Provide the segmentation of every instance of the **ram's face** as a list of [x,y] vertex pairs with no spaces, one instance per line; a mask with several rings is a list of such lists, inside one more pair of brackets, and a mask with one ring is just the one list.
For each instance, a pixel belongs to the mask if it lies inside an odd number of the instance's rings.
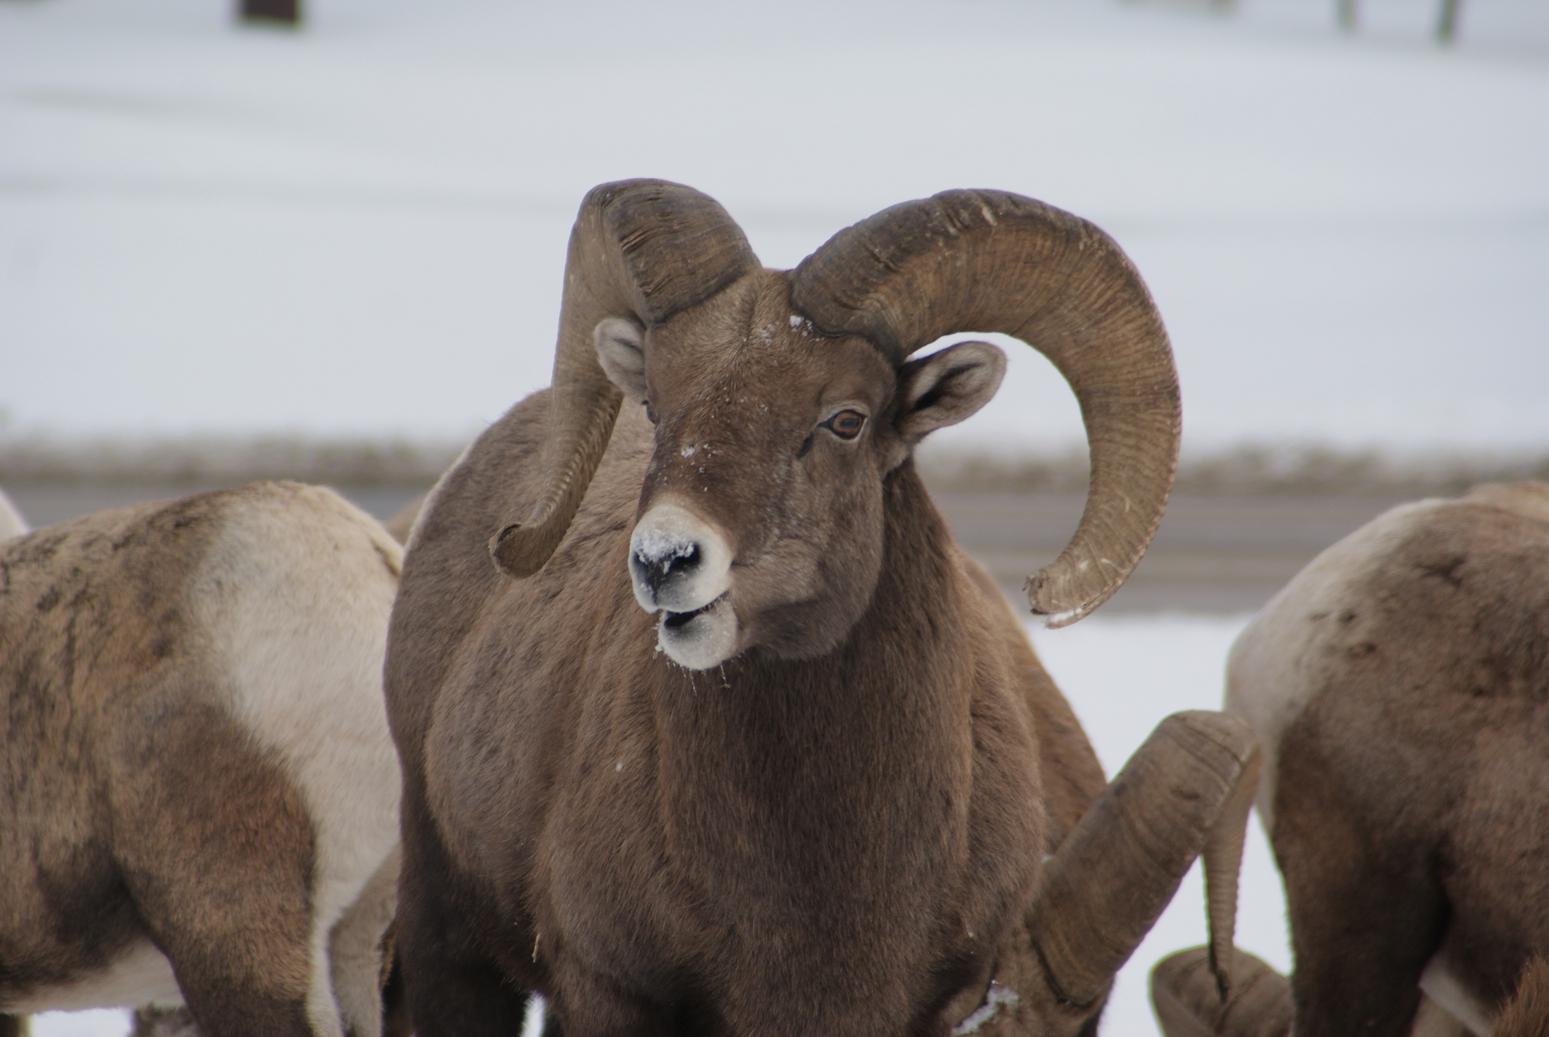
[[[694,670],[712,667],[756,645],[783,656],[812,656],[833,647],[860,615],[876,584],[882,552],[882,479],[904,453],[886,418],[896,379],[883,356],[861,339],[821,339],[773,293],[741,287],[640,337],[643,381],[625,382],[625,390],[654,422],[655,447],[642,489],[631,545],[630,574],[640,607],[659,613],[659,645],[675,661]],[[608,326],[613,354],[628,348],[629,327]],[[617,371],[606,342],[600,342],[606,368]]]
[[[883,485],[923,432],[899,413],[926,360],[897,372],[882,353],[862,338],[822,336],[790,306],[782,277],[770,275],[740,283],[705,304],[645,333],[622,319],[600,323],[596,345],[605,370],[633,405],[645,407],[654,425],[655,445],[640,497],[629,562],[635,597],[642,608],[659,613],[659,646],[675,661],[691,669],[712,667],[755,647],[783,657],[810,657],[827,652],[842,640],[871,601],[884,558]],[[986,362],[993,376],[983,398],[999,383],[999,353]]]

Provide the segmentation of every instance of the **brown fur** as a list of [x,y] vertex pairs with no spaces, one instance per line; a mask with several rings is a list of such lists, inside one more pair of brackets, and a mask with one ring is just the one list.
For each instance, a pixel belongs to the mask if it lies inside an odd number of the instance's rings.
[[[1208,972],[1208,948],[1200,947],[1172,954],[1154,966],[1151,977],[1153,1005],[1164,1037],[1284,1037],[1292,1032],[1292,999],[1289,981],[1259,959],[1238,949],[1230,997],[1224,1007],[1220,1001],[1214,976]],[[1521,975],[1514,993],[1494,1021],[1491,1037],[1549,1037],[1549,957],[1534,957]],[[1411,1037],[1430,1037],[1441,1034],[1468,1035],[1468,1030],[1428,999],[1417,1016]]]
[[1534,958],[1524,970],[1515,993],[1497,1020],[1493,1037],[1546,1037],[1549,1033],[1549,958],[1541,956]]
[[372,535],[331,493],[289,484],[260,484],[240,490],[109,511],[45,529],[0,547],[0,878],[0,1004],[87,978],[135,941],[151,941],[173,961],[188,1006],[211,1033],[309,1034],[304,1003],[309,986],[310,888],[314,833],[300,793],[282,766],[222,706],[216,689],[227,678],[211,666],[188,586],[208,548],[229,517],[257,500],[282,501],[298,522],[331,526],[339,537]]
[[[1030,902],[1040,863],[1104,786],[1092,750],[995,587],[955,548],[896,435],[898,375],[864,342],[804,339],[786,324],[782,282],[762,274],[717,296],[698,324],[653,328],[647,346],[655,431],[629,402],[569,535],[540,574],[517,582],[496,572],[484,543],[537,492],[547,393],[525,400],[486,432],[433,496],[408,559],[389,637],[388,707],[405,769],[405,866],[399,925],[411,999],[421,1035],[510,1033],[529,989],[545,993],[568,1034],[943,1035],[982,995],[1000,941]],[[737,544],[736,611],[753,644],[717,670],[688,673],[655,652],[655,621],[632,601],[625,558],[635,515],[668,490],[699,505]],[[863,401],[872,423],[853,451],[823,438],[802,450],[820,402],[839,394]],[[731,359],[724,342],[749,342]]]
[[[1306,700],[1279,738],[1271,839],[1287,886],[1295,959],[1296,1034],[1407,1034],[1420,1000],[1420,975],[1434,956],[1480,1005],[1496,1006],[1508,997],[1530,956],[1549,948],[1549,818],[1542,793],[1549,785],[1549,487],[1485,487],[1461,499],[1402,509],[1376,521],[1355,548],[1338,545],[1289,585],[1241,639],[1229,675],[1229,701],[1239,710],[1267,692]],[[1264,646],[1301,638],[1292,667],[1263,665]]]

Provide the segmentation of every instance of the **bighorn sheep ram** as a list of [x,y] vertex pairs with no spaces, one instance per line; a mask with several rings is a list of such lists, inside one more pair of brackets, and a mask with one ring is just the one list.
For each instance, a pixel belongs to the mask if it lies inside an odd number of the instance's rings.
[[207,1034],[328,1037],[379,1033],[383,941],[396,901],[398,776],[381,694],[380,666],[402,552],[377,523],[326,489],[277,483],[98,513],[0,544],[0,1010],[12,1012],[184,1002]]
[[[1228,711],[1248,720],[1263,743],[1264,761],[1258,807],[1285,881],[1296,965],[1288,987],[1281,983],[1296,1035],[1447,1033],[1488,1034],[1525,975],[1510,1016],[1517,1021],[1541,1011],[1529,1033],[1549,1035],[1549,979],[1549,965],[1524,973],[1534,956],[1549,954],[1549,509],[1549,485],[1524,484],[1480,486],[1461,498],[1426,500],[1394,508],[1322,553],[1273,598],[1234,643],[1227,668]],[[1202,973],[1175,963],[1156,983],[1163,998],[1201,1005]],[[1273,1032],[1253,1025],[1224,1031],[1245,1036]],[[1271,1003],[1275,982],[1254,980]],[[1431,1002],[1418,1026],[1422,992]]]
[[414,528],[390,631],[385,691],[404,770],[404,865],[397,933],[417,1032],[424,1037],[515,1033],[529,990],[542,991],[566,1037],[612,1034],[945,1035],[956,1026],[990,1032],[1090,1033],[1114,973],[1169,898],[1251,755],[1246,726],[1214,713],[1168,720],[1108,793],[1091,747],[990,579],[956,547],[909,461],[916,442],[978,410],[1000,383],[1005,357],[986,343],[964,343],[912,361],[909,354],[956,328],[1011,332],[1047,354],[1075,388],[1088,424],[1094,476],[1085,516],[1063,556],[1029,583],[1032,608],[1064,624],[1090,612],[1124,581],[1150,541],[1170,486],[1178,439],[1179,399],[1168,340],[1141,280],[1114,242],[1088,223],[1025,197],[964,190],[900,205],[841,232],[792,272],[762,269],[726,211],[702,193],[656,180],[599,186],[584,199],[571,239],[552,389],[527,398],[490,427],[434,488]]

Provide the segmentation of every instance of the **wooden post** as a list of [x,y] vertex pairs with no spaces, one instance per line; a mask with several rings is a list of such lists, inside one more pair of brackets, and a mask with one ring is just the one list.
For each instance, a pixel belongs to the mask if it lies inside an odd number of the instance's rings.
[[302,16],[301,0],[240,0],[240,19],[244,22],[266,23],[296,27],[300,25]]
[[1437,39],[1443,43],[1452,43],[1455,37],[1460,6],[1460,0],[1442,0],[1440,17],[1437,28]]
[[1356,27],[1356,0],[1338,0],[1337,8],[1339,25],[1346,31],[1353,31]]

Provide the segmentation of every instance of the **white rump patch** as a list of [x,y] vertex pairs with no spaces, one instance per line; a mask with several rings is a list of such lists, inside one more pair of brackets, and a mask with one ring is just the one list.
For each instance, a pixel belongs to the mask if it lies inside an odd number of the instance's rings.
[[1432,499],[1395,507],[1326,549],[1277,592],[1235,640],[1228,654],[1224,710],[1248,722],[1260,742],[1263,762],[1256,804],[1266,833],[1273,833],[1280,741],[1310,703],[1320,686],[1308,678],[1304,660],[1315,657],[1315,645],[1331,635],[1329,626],[1342,624],[1341,615],[1350,612],[1354,623],[1366,609],[1357,586],[1374,567],[1385,564],[1392,544],[1406,535],[1415,522],[1444,502]]
[[302,794],[316,836],[312,897],[312,985],[307,1012],[317,1035],[342,1033],[328,960],[330,931],[397,847],[400,774],[388,728],[381,679],[388,619],[398,582],[391,567],[401,566],[401,549],[373,520],[328,490],[296,486],[270,495],[251,495],[229,509],[196,579],[193,600],[219,660],[232,715],[258,742],[276,752],[289,779]]

